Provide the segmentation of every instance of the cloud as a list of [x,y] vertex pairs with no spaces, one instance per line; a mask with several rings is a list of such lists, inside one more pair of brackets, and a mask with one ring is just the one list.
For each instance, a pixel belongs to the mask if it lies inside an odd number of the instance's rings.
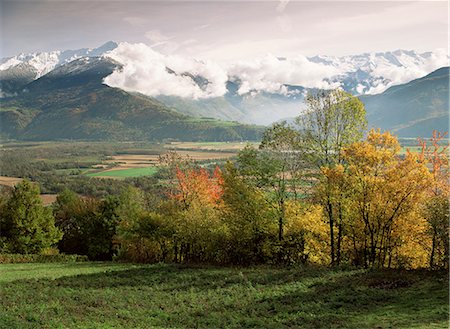
[[284,12],[286,7],[290,0],[279,0],[279,5],[278,3],[276,10],[278,11],[276,12],[282,13]]
[[404,53],[398,52],[397,60],[399,61],[400,66],[394,66],[387,63],[380,63],[374,67],[371,74],[375,77],[389,81],[388,83],[378,85],[372,88],[367,91],[368,94],[376,94],[381,92],[394,85],[403,84],[415,79],[422,77],[437,69],[445,66],[449,66],[449,58],[447,52],[443,49],[437,49],[433,52],[421,54],[421,58],[420,60],[413,56],[408,56]]
[[[167,95],[186,97],[195,99],[221,96],[226,93],[226,86],[227,76],[225,71],[216,64],[206,61],[198,61],[177,56],[167,56],[155,51],[150,47],[142,43],[138,44],[121,43],[117,48],[106,55],[124,65],[120,68],[104,79],[104,83],[110,86],[120,88],[129,91],[139,92],[150,96]],[[207,84],[201,87],[194,81],[195,76],[201,76],[207,80]],[[186,76],[186,71],[190,74]]]
[[[394,84],[401,84],[423,76],[443,66],[448,66],[449,57],[444,49],[420,54],[413,51],[398,51],[382,53],[372,53],[353,56],[337,57],[321,56],[310,58],[300,55],[287,58],[281,58],[270,54],[266,56],[243,61],[219,64],[208,60],[197,60],[192,58],[173,55],[166,55],[145,44],[136,44],[122,43],[106,55],[124,65],[103,80],[107,85],[152,96],[167,95],[198,99],[224,96],[227,92],[226,83],[230,80],[239,82],[238,94],[243,95],[250,95],[261,92],[284,94],[290,93],[285,85],[301,86],[307,88],[331,89],[339,87],[343,79],[361,70],[367,73],[367,77],[356,81],[356,92],[373,94],[382,92]],[[188,39],[179,44],[192,44],[197,41]],[[165,38],[161,37],[159,42],[164,42]]]
[[229,68],[229,75],[241,81],[241,85],[238,91],[241,95],[253,90],[274,93],[286,93],[286,89],[283,85],[287,84],[292,85],[297,85],[310,88],[321,88],[328,89],[338,86],[329,83],[326,80],[336,75],[340,72],[334,67],[311,62],[305,57],[300,55],[287,59],[283,59],[272,55],[268,55],[264,57],[253,61],[239,62]]

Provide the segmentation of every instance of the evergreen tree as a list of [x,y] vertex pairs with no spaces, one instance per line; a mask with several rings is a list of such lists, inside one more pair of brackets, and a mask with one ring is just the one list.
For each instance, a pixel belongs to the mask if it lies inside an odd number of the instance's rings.
[[55,222],[50,208],[44,207],[40,198],[40,190],[38,185],[33,184],[26,179],[15,187],[11,195],[4,208],[3,213],[0,218],[0,235],[3,241],[3,250],[12,253],[39,253],[40,251],[53,245],[61,239],[62,235],[61,231],[55,227]]

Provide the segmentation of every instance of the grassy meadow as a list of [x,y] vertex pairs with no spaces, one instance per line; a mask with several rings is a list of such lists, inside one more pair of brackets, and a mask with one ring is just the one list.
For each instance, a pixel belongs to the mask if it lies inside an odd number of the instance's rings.
[[261,267],[235,268],[204,266],[156,265],[139,265],[103,262],[88,263],[0,264],[0,328],[7,328],[275,328],[448,328],[448,276],[444,272],[402,271],[333,270],[311,267],[285,268]]

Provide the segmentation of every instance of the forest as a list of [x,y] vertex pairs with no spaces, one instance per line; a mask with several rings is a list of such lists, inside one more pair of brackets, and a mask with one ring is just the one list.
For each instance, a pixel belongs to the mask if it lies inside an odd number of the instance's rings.
[[[266,129],[258,147],[249,145],[240,151],[237,157],[216,166],[209,166],[180,156],[173,152],[161,158],[161,169],[158,178],[164,178],[162,185],[155,176],[132,184],[114,183],[117,193],[86,196],[65,186],[52,206],[44,206],[39,198],[40,188],[38,183],[25,180],[11,189],[2,189],[0,203],[0,250],[3,261],[25,255],[81,255],[93,260],[114,260],[127,262],[232,265],[244,266],[261,264],[278,265],[306,264],[371,268],[415,269],[419,268],[448,269],[449,249],[449,179],[446,132],[430,132],[431,138],[418,140],[416,151],[402,152],[397,137],[386,131],[368,129],[364,106],[356,97],[339,90],[309,94],[306,99],[307,110],[292,123],[279,122]],[[91,179],[85,178],[84,183],[89,186]]]

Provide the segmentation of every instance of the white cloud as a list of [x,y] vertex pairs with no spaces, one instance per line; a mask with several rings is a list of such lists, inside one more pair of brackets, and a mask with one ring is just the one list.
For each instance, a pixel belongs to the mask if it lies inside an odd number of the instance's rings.
[[[137,44],[121,43],[117,48],[110,52],[107,56],[123,64],[123,67],[104,79],[104,81],[107,85],[120,88],[125,90],[139,92],[150,96],[163,95],[169,95],[192,98],[196,99],[221,96],[225,94],[226,90],[225,84],[227,80],[227,76],[224,70],[214,63],[183,58],[178,56],[170,56],[164,55],[155,51],[150,47],[144,44]],[[198,75],[203,77],[208,80],[208,84],[201,89],[191,77],[183,74],[188,72],[192,75]],[[171,70],[176,73],[171,73]]]
[[290,0],[279,0],[279,4],[277,6],[276,10],[281,13],[284,12],[285,9]]
[[277,93],[285,93],[284,84],[297,85],[310,88],[330,88],[337,87],[337,85],[332,85],[323,79],[332,77],[339,73],[337,69],[333,67],[311,62],[305,57],[300,55],[287,59],[281,59],[272,55],[268,55],[262,58],[252,61],[240,62],[234,65],[229,68],[229,75],[238,78],[242,83],[238,93],[244,94],[253,90]]
[[428,55],[428,57],[422,55],[420,59],[404,54],[397,56],[397,60],[400,62],[401,66],[393,66],[386,63],[380,63],[374,67],[372,74],[374,77],[378,77],[391,81],[387,84],[375,86],[367,91],[368,94],[374,94],[379,93],[394,85],[403,84],[415,79],[422,77],[437,69],[445,66],[449,66],[449,58],[446,51],[443,49],[438,49]]
[[[282,58],[270,55],[243,61],[219,64],[215,62],[206,60],[201,61],[186,57],[163,54],[144,44],[121,43],[117,48],[106,55],[124,65],[103,80],[107,85],[152,96],[163,95],[171,95],[196,99],[223,96],[227,93],[226,84],[228,80],[240,81],[238,93],[243,95],[261,92],[287,94],[287,85],[326,89],[339,87],[342,79],[359,70],[366,72],[368,77],[361,80],[355,80],[355,91],[359,93],[380,93],[392,85],[405,83],[423,76],[441,67],[448,65],[449,57],[444,49],[433,52],[420,54],[413,51],[400,51],[364,54],[354,56],[336,57],[322,56],[311,60],[301,54],[287,58]],[[197,42],[189,39],[179,44],[189,45]],[[368,83],[367,90],[364,86]]]

